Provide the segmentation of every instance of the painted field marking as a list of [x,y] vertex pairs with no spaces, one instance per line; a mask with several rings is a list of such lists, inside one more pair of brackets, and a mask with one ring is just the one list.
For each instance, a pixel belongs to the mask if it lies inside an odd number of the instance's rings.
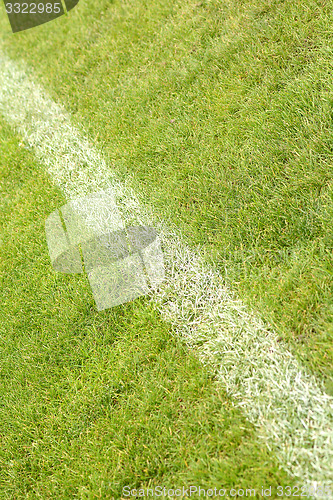
[[[11,60],[1,52],[0,59],[0,111],[6,119],[23,137],[25,145],[34,149],[36,156],[46,167],[51,178],[69,200],[103,189],[113,189],[117,205],[127,224],[140,225],[154,225],[162,239],[167,279],[164,287],[151,298],[163,317],[171,322],[177,331],[198,354],[203,363],[212,365],[216,369],[218,378],[231,396],[237,406],[241,407],[251,422],[255,424],[266,445],[275,453],[284,469],[292,476],[298,478],[300,485],[333,487],[333,398],[326,394],[322,384],[304,370],[290,352],[277,342],[277,335],[269,329],[244,306],[225,285],[221,277],[204,263],[183,241],[177,228],[171,226],[153,216],[153,210],[143,199],[139,199],[131,187],[130,182],[120,183],[107,165],[101,153],[97,151],[72,123],[69,115],[62,107],[50,99],[39,85],[35,84],[27,69]],[[322,497],[333,498],[328,492]]]

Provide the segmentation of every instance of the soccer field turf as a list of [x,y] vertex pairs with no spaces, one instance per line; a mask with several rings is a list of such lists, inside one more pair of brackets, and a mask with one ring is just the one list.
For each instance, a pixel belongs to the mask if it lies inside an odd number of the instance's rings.
[[[332,251],[331,80],[331,3],[254,2],[120,3],[91,5],[81,4],[68,16],[15,37],[8,32],[8,21],[2,16],[2,49],[21,64],[25,60],[35,81],[40,81],[54,99],[66,107],[75,123],[104,154],[110,169],[123,181],[129,178],[132,185],[153,208],[155,214],[177,225],[183,236],[223,278],[240,299],[277,332],[280,341],[332,394]],[[235,408],[213,378],[170,334],[170,327],[144,299],[99,315],[95,312],[87,283],[80,277],[54,276],[50,268],[42,229],[46,216],[65,201],[44,174],[42,164],[2,122],[2,202],[1,265],[3,297],[2,328],[4,380],[15,366],[16,385],[4,384],[3,436],[1,484],[8,499],[23,496],[97,498],[99,488],[105,488],[101,495],[118,498],[123,485],[187,483],[251,487],[292,483],[292,479],[276,468],[276,460],[256,438],[256,432]],[[173,414],[169,431],[165,421],[174,404],[170,402],[148,408],[150,431],[143,433],[140,413],[131,421],[125,411],[134,389],[134,408],[138,408],[149,379],[163,362],[156,356],[152,361],[137,337],[146,339],[146,350],[154,350],[151,320],[159,336],[164,331],[163,354],[172,366],[169,343],[181,358],[173,372],[190,382],[186,420],[194,435],[177,429],[178,418]],[[145,359],[145,378],[139,382],[130,348],[122,347],[123,335],[131,340],[135,355]],[[120,379],[122,405],[103,404],[101,390],[109,393]],[[168,449],[152,422],[158,418],[164,433],[178,434]],[[247,430],[251,438],[240,435],[237,442],[227,433],[234,428]],[[129,438],[126,445],[115,442],[115,425]],[[70,437],[71,421],[89,422]],[[167,363],[160,382],[164,387],[170,383]],[[117,365],[126,367],[131,384],[126,384]],[[59,404],[63,427],[52,422]],[[183,371],[190,359],[195,367],[187,378]],[[75,363],[71,342],[75,343],[81,362]],[[125,465],[114,458],[121,451],[127,456]],[[192,412],[191,397],[203,413]],[[228,424],[222,430],[223,410],[228,416]],[[200,398],[196,392],[199,383],[206,392]],[[191,456],[182,462],[182,449]],[[164,399],[153,384],[155,397]],[[110,343],[105,338],[122,333]],[[212,432],[208,423],[215,414]],[[40,371],[46,374],[38,386]],[[65,332],[61,344],[58,330]],[[234,459],[225,467],[226,456]]]

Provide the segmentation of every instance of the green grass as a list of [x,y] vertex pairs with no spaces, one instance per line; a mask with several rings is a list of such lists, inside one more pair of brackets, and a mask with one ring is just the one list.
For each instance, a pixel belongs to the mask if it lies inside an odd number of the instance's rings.
[[8,23],[3,14],[1,24],[5,48],[12,57],[24,59],[55,99],[61,101],[109,160],[110,166],[121,178],[133,174],[136,189],[149,199],[157,213],[177,223],[189,243],[198,246],[209,262],[219,268],[237,294],[276,329],[281,337],[309,369],[327,382],[328,392],[333,390],[332,374],[333,354],[332,245],[333,199],[332,188],[332,105],[333,101],[332,64],[332,1],[254,0],[142,2],[137,0],[88,2],[81,1],[69,15],[41,27],[14,35],[9,33]]
[[14,136],[10,128],[0,121],[0,287],[1,291],[0,320],[0,498],[5,499],[25,499],[120,498],[123,486],[140,487],[195,485],[204,487],[253,488],[292,484],[291,479],[279,469],[276,462],[240,411],[234,408],[212,376],[185,347],[144,298],[100,313],[96,311],[87,279],[83,276],[57,274],[52,270],[45,241],[44,224],[48,214],[64,203],[62,196],[52,187],[41,166],[36,163],[33,154],[20,145],[21,138]]

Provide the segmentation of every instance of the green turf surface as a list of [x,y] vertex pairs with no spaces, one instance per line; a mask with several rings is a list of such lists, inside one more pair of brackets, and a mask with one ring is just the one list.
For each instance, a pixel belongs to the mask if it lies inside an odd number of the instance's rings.
[[199,247],[209,262],[220,269],[238,295],[275,328],[294,353],[315,373],[326,380],[328,391],[333,393],[332,374],[333,357],[332,338],[332,241],[332,121],[333,85],[331,77],[332,63],[332,1],[200,1],[91,1],[81,1],[69,15],[41,27],[14,35],[9,32],[8,22],[3,14],[0,23],[6,50],[13,58],[25,60],[54,98],[63,103],[95,144],[103,150],[112,168],[122,177],[134,175],[136,188],[149,199],[155,210],[178,224],[188,242]]
[[123,487],[155,486],[176,487],[193,484],[201,487],[252,488],[292,484],[290,478],[281,471],[253,428],[232,404],[207,371],[173,334],[168,324],[163,323],[145,297],[98,314],[87,280],[84,276],[57,274],[52,270],[45,241],[44,224],[48,214],[64,203],[64,199],[51,185],[41,165],[37,164],[32,153],[20,145],[21,141],[0,119],[0,290],[0,499],[25,499],[120,498]]

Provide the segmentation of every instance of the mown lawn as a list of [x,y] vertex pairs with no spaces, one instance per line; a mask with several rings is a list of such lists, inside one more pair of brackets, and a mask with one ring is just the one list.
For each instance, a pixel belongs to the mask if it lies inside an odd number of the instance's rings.
[[281,337],[310,370],[326,381],[328,391],[333,392],[332,371],[333,354],[332,341],[332,229],[333,215],[332,192],[332,48],[333,1],[255,0],[152,1],[82,1],[70,14],[36,29],[12,35],[5,14],[1,18],[3,46],[13,58],[25,60],[55,99],[62,102],[109,160],[110,166],[121,177],[133,176],[133,184],[150,202],[157,213],[177,223],[189,243],[198,246],[209,262],[218,267],[237,294],[276,329]]
[[21,140],[0,120],[0,454],[0,498],[5,499],[66,499],[121,498],[123,486],[129,485],[133,488],[163,486],[167,488],[195,485],[207,488],[256,488],[292,484],[292,480],[283,472],[240,411],[235,408],[211,375],[187,349],[144,297],[98,314],[86,277],[53,273],[45,241],[44,225],[46,216],[65,201],[46,176],[42,165],[37,164],[32,153],[21,146]]

